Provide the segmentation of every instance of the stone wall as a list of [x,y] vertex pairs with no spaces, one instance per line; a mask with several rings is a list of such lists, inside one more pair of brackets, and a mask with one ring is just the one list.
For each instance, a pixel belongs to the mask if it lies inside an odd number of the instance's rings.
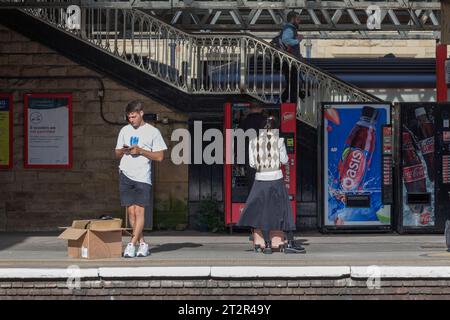
[[184,299],[219,300],[225,301],[238,299],[253,300],[277,299],[300,300],[327,299],[358,300],[387,299],[404,300],[427,299],[450,299],[450,281],[437,279],[413,279],[409,280],[401,279],[395,279],[383,280],[381,288],[368,289],[366,278],[358,280],[348,278],[340,279],[287,279],[265,280],[249,279],[245,280],[215,279],[183,279],[174,280],[154,279],[113,279],[105,280],[97,279],[81,281],[79,289],[68,289],[66,281],[43,280],[11,281],[0,281],[0,300],[13,299],[100,299],[108,300],[123,299],[154,299],[158,300],[167,299],[175,300]]
[[[124,212],[119,203],[118,178],[118,160],[113,156],[118,132],[122,126],[106,124],[101,117],[98,91],[102,82],[105,88],[104,97],[104,116],[110,121],[124,123],[124,108],[129,101],[136,99],[143,101],[146,113],[157,113],[163,117],[180,121],[180,124],[156,125],[160,130],[169,149],[162,163],[154,163],[154,172],[155,224],[170,226],[187,222],[188,166],[174,166],[170,160],[170,135],[173,129],[180,127],[187,127],[186,115],[175,113],[164,106],[108,78],[74,62],[46,47],[0,25],[0,92],[13,93],[14,107],[14,165],[12,169],[0,171],[0,230],[13,231],[35,231],[54,230],[59,226],[67,226],[73,219],[86,218],[95,218],[102,214],[110,214],[123,217]],[[24,169],[23,160],[24,139],[23,134],[23,98],[25,93],[57,93],[68,92],[73,94],[73,169]]]
[[[342,58],[346,57],[359,58],[372,58],[381,57],[391,53],[397,57],[408,58],[435,58],[435,52],[436,42],[433,40],[312,40],[312,58]],[[306,52],[304,48],[302,48],[302,52]]]

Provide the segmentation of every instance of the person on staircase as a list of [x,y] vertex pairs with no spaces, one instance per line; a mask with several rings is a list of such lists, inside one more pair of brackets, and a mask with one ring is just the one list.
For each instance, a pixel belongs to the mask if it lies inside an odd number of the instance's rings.
[[[296,103],[299,98],[304,100],[305,94],[303,89],[302,91],[303,80],[296,65],[294,64],[290,64],[285,58],[282,62],[282,72],[286,81],[286,85],[281,97],[281,101],[284,102]],[[281,41],[286,51],[294,56],[298,59],[303,59],[300,50],[300,43],[302,39],[302,36],[298,34],[298,29],[300,22],[300,14],[294,11],[290,11],[287,16],[287,23],[283,25],[283,28],[281,32]]]

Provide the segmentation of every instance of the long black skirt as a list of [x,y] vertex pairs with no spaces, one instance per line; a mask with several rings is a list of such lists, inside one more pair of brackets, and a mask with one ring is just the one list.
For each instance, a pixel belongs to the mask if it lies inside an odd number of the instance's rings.
[[236,226],[244,226],[264,230],[275,230],[292,231],[296,229],[288,194],[282,178],[278,180],[266,181],[255,180],[240,218]]

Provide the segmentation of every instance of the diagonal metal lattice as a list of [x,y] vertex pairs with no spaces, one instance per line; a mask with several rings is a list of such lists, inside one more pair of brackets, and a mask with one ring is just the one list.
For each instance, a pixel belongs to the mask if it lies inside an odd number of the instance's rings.
[[[294,10],[300,14],[302,22],[300,29],[307,38],[329,39],[344,38],[375,39],[438,39],[440,35],[440,1],[436,0],[428,1],[393,0],[377,1],[363,1],[353,0],[331,1],[282,0],[274,1],[240,0],[203,0],[199,1],[191,0],[162,0],[156,1],[134,0],[127,1],[99,0],[81,0],[75,1],[61,0],[57,1],[29,0],[0,0],[0,7],[41,7],[58,5],[65,6],[73,4],[88,8],[118,8],[127,9],[132,8],[139,9],[156,16],[171,24],[193,32],[215,31],[219,32],[248,31],[261,36],[270,36],[279,30],[280,26],[285,20],[287,12]],[[375,15],[376,8],[379,25],[372,23]]]

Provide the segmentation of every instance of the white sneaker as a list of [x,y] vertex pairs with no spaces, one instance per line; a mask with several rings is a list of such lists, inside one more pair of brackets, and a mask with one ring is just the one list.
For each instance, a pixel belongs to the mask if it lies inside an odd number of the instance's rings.
[[137,257],[145,257],[149,255],[150,255],[149,246],[147,243],[141,242],[143,243],[140,243],[137,254]]
[[122,255],[126,258],[134,258],[136,255],[136,250],[135,245],[131,244],[133,243],[128,243],[124,251],[124,255]]

